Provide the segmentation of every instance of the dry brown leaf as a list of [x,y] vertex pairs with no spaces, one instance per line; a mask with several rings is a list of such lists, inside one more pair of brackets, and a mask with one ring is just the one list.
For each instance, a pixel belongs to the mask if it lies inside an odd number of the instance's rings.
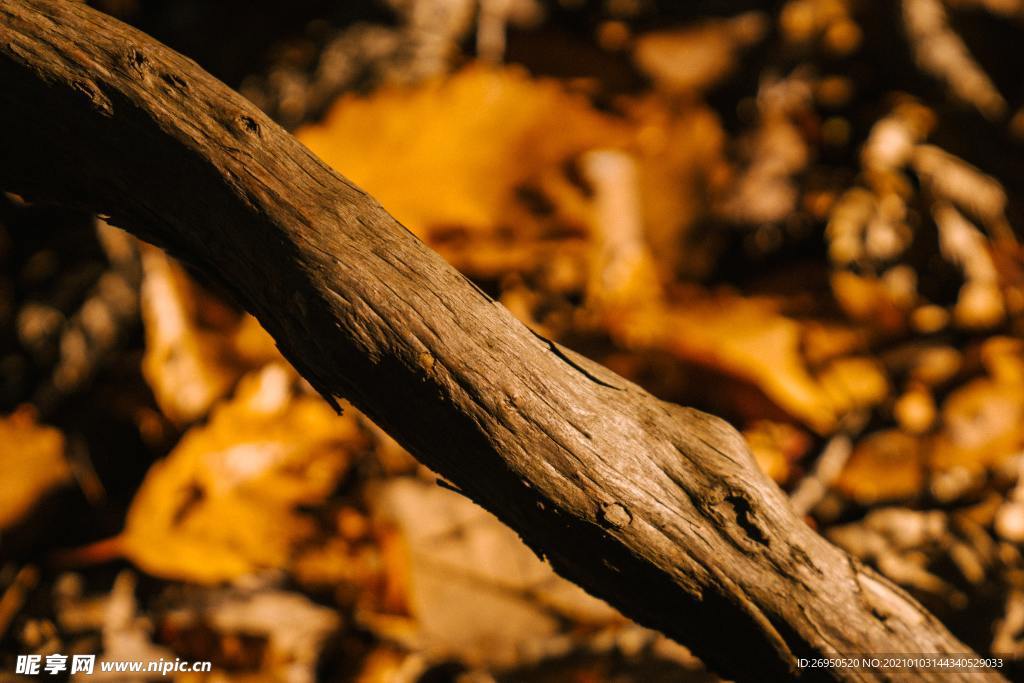
[[594,189],[596,214],[594,238],[591,242],[590,276],[587,285],[587,302],[590,307],[602,309],[628,308],[659,300],[662,296],[653,257],[645,236],[642,219],[636,163],[629,154],[611,150],[595,150],[584,155],[581,165],[586,178]]
[[150,247],[143,250],[143,261],[145,277],[142,292],[142,313],[146,334],[146,351],[141,369],[162,411],[171,419],[180,423],[190,422],[205,414],[214,401],[226,394],[237,375],[228,369],[222,358],[221,340],[218,335],[200,330],[195,321],[196,294],[190,281],[178,265],[162,252]]
[[296,376],[282,365],[274,364],[240,382],[237,395],[214,410],[208,424],[191,429],[167,458],[152,467],[131,506],[122,537],[123,550],[128,557],[150,574],[202,582],[226,580],[264,567],[287,567],[300,543],[313,537],[316,529],[311,518],[294,510],[296,506],[317,504],[330,494],[347,468],[353,453],[365,448],[368,443],[352,416],[338,417],[319,396],[295,392]]
[[24,518],[38,501],[47,494],[70,481],[72,472],[64,456],[64,438],[58,429],[37,424],[33,410],[23,408],[5,417],[0,417],[0,471],[3,475],[0,479],[0,531],[10,528]]
[[[314,602],[307,596],[264,580],[247,580],[223,587],[184,587],[165,595],[161,605],[166,611],[153,615],[163,643],[174,648],[174,655],[195,660],[212,660],[214,669],[227,674],[227,680],[237,683],[247,680],[287,683],[312,683],[317,680],[317,665],[336,642],[336,637],[342,626],[342,619],[337,611]],[[207,681],[210,677],[176,678],[180,681]]]
[[378,522],[396,529],[401,553],[387,564],[401,590],[410,615],[406,620],[387,614],[366,614],[366,623],[377,632],[418,650],[431,659],[455,658],[470,665],[510,666],[528,663],[540,657],[563,653],[571,644],[570,634],[573,624],[587,624],[591,627],[624,623],[616,611],[557,576],[511,530],[469,500],[443,488],[410,478],[400,478],[387,483],[376,500]]

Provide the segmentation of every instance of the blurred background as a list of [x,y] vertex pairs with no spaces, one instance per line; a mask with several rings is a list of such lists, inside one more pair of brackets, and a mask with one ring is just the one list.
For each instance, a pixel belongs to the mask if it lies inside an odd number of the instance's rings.
[[[809,525],[909,590],[973,648],[1007,658],[1011,675],[1024,673],[1024,266],[1018,233],[1024,223],[1024,0],[791,0],[769,3],[626,0],[407,0],[286,2],[98,0],[90,3],[174,47],[253,101],[327,162],[370,192],[404,224],[532,328],[599,361],[663,398],[713,412],[741,428],[763,470],[784,488]],[[94,653],[109,660],[210,659],[213,673],[177,676],[181,681],[335,681],[420,683],[717,681],[692,655],[558,578],[493,517],[451,491],[350,405],[339,418],[285,362],[259,324],[194,273],[94,216],[33,204],[9,194],[0,197],[0,681],[13,680],[15,654]]]

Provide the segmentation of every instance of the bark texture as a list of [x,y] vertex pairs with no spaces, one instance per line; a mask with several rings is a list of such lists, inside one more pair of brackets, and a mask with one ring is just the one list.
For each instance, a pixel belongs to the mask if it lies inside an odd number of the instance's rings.
[[[967,654],[971,651],[903,591],[825,541],[793,514],[780,490],[760,473],[738,433],[720,419],[658,400],[627,381],[531,332],[395,221],[374,199],[332,170],[245,100],[187,59],[132,28],[68,0],[3,0],[0,11],[0,187],[30,196],[83,206],[185,260],[224,286],[268,328],[289,360],[329,400],[344,395],[425,463],[519,532],[556,570],[635,619],[687,644],[714,669],[743,680],[772,680],[799,675],[795,658],[842,654]],[[875,681],[889,677],[884,671],[837,669],[805,671],[803,677]],[[955,680],[969,675],[921,670],[916,679]]]

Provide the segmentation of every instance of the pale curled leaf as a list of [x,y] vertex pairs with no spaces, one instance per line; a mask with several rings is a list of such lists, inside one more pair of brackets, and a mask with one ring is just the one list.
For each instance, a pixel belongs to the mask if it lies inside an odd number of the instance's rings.
[[238,315],[200,289],[176,262],[163,252],[147,246],[142,253],[144,276],[142,292],[142,314],[146,335],[146,352],[143,360],[142,371],[162,412],[175,423],[186,424],[203,417],[216,401],[224,397],[243,373],[280,357],[269,336],[250,315]]

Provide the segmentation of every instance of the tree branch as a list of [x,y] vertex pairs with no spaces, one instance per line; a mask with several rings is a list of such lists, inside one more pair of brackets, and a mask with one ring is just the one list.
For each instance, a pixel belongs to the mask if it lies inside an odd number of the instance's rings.
[[[67,0],[5,0],[0,5],[0,185],[24,195],[70,203],[110,216],[109,221],[169,250],[227,288],[274,336],[285,355],[326,398],[344,395],[422,460],[512,527],[560,572],[638,621],[675,637],[721,673],[762,681],[798,674],[796,658],[849,653],[970,653],[941,624],[900,589],[829,544],[793,515],[779,489],[759,472],[740,435],[719,419],[659,401],[628,381],[532,333],[403,228],[370,197],[325,165],[249,103],[182,56],[107,16]],[[884,680],[882,671],[835,669],[811,673],[843,680]]]

